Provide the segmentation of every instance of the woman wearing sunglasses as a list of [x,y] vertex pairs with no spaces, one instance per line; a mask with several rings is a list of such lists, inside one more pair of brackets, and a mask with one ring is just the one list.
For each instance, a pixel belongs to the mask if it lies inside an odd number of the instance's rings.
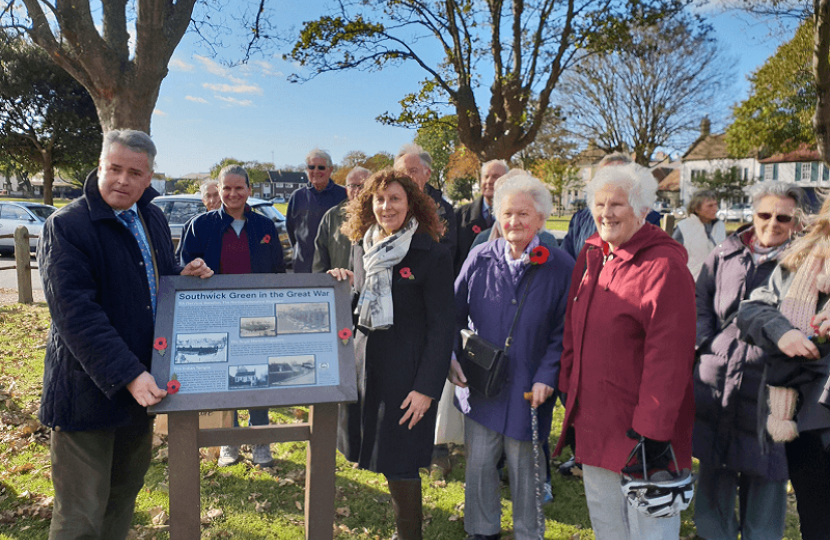
[[[707,539],[736,539],[740,531],[743,539],[781,539],[785,530],[787,464],[783,444],[771,444],[764,450],[758,436],[758,400],[763,378],[765,351],[740,340],[736,317],[740,302],[748,298],[753,290],[765,285],[799,224],[796,216],[803,197],[802,190],[790,183],[766,182],[753,186],[751,192],[754,211],[753,223],[730,236],[711,252],[702,267],[696,285],[697,329],[697,348],[700,360],[695,369],[696,418],[693,437],[693,455],[700,460],[699,478],[694,517],[698,536]],[[735,515],[736,495],[740,501],[739,517]]]

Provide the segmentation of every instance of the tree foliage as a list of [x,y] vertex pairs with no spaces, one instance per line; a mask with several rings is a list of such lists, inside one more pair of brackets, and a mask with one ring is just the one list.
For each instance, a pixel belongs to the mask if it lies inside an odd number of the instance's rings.
[[812,123],[817,97],[815,80],[812,70],[813,22],[808,20],[802,23],[791,40],[783,45],[756,71],[749,77],[751,88],[749,97],[733,109],[733,122],[726,130],[726,141],[729,152],[735,156],[747,156],[759,150],[762,156],[791,151],[806,143],[812,146],[815,142],[815,134]]
[[[672,16],[682,9],[687,0],[644,0],[636,2],[621,0],[491,0],[487,2],[471,0],[341,0],[333,8],[333,13],[305,23],[292,51],[285,57],[311,69],[311,77],[323,73],[354,69],[374,70],[408,61],[415,62],[426,74],[419,90],[403,97],[401,113],[381,115],[381,120],[393,124],[417,127],[438,119],[441,114],[438,108],[451,107],[456,116],[459,141],[483,161],[510,157],[533,142],[539,131],[553,91],[562,73],[572,66],[579,50],[608,50],[624,36],[632,22],[653,22]],[[486,84],[489,88],[489,103],[480,107],[478,89]],[[493,78],[487,83],[484,74],[491,72]],[[441,59],[433,62],[437,52]]]
[[459,143],[456,117],[451,115],[426,124],[420,127],[415,138],[415,142],[428,152],[432,158],[432,177],[429,182],[443,190],[446,184],[447,176],[447,169],[450,163],[450,158],[458,148]]
[[463,146],[460,146],[450,155],[446,170],[445,190],[448,197],[454,201],[469,200],[473,198],[473,187],[478,183],[480,175],[481,163],[475,154]]
[[745,195],[744,191],[746,187],[755,181],[751,177],[744,178],[739,167],[734,167],[723,168],[708,172],[701,172],[693,176],[691,179],[692,184],[701,189],[711,190],[715,192],[720,200],[742,200]]
[[679,17],[652,25],[632,28],[629,37],[621,42],[615,50],[596,55],[589,55],[565,75],[559,89],[562,109],[568,111],[567,127],[585,142],[592,140],[605,152],[633,151],[637,162],[645,167],[657,147],[685,147],[696,132],[702,111],[711,110],[729,86],[734,75],[712,34],[712,28],[693,17]]
[[563,197],[569,190],[580,189],[585,185],[579,174],[579,169],[575,167],[565,160],[556,158],[537,161],[533,166],[531,170],[534,175],[548,186],[558,207],[558,212],[560,216],[562,215]]
[[64,71],[52,63],[41,50],[22,39],[10,39],[0,32],[0,153],[9,164],[30,174],[44,172],[44,203],[52,204],[52,188],[55,168],[82,176],[96,165],[102,134],[93,102],[87,91]]
[[219,172],[225,167],[231,165],[237,165],[243,167],[247,171],[251,185],[269,181],[268,171],[275,169],[273,163],[267,162],[260,162],[255,160],[247,161],[241,161],[232,157],[226,157],[221,160],[210,168],[210,174],[211,178],[218,178]]

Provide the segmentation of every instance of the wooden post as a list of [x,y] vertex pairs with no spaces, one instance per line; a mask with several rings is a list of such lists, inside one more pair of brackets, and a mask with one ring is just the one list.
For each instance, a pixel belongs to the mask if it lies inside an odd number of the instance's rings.
[[662,228],[667,234],[672,235],[673,231],[675,227],[676,217],[670,213],[663,216],[662,221]]
[[324,403],[310,407],[309,420],[311,430],[307,453],[305,496],[305,540],[316,540],[331,539],[333,535],[335,504],[335,480],[336,454],[333,450],[336,446],[338,411],[338,403]]
[[31,258],[28,229],[24,226],[20,226],[16,228],[14,235],[15,245],[15,256],[17,276],[18,292],[18,302],[25,304],[33,304],[33,298],[31,276]]
[[201,527],[200,518],[200,459],[198,438],[199,432],[199,412],[177,412],[168,414],[168,464],[169,468],[170,538],[177,540],[199,540]]

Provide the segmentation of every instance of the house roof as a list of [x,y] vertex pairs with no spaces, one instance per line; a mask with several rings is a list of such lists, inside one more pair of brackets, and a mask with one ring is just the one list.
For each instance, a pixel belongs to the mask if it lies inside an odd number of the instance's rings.
[[681,169],[677,168],[673,170],[666,176],[660,182],[658,186],[658,191],[680,191],[680,170]]
[[759,160],[759,163],[764,164],[778,163],[799,162],[803,162],[822,161],[820,156],[817,150],[813,149],[806,144],[802,144],[799,148],[791,152],[775,154],[767,158]]
[[306,183],[308,182],[308,178],[305,172],[300,172],[276,170],[269,170],[268,173],[270,182],[283,182]]
[[725,134],[710,134],[698,138],[690,147],[683,156],[683,161],[725,159],[730,157],[726,147]]

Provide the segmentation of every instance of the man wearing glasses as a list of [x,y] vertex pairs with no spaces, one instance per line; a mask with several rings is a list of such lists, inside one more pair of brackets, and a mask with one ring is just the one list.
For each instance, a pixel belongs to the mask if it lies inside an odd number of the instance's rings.
[[315,247],[314,243],[322,217],[328,210],[347,198],[346,189],[332,182],[331,175],[333,170],[331,157],[327,152],[315,148],[306,156],[307,172],[309,183],[306,187],[296,190],[290,197],[287,210],[286,226],[289,237],[294,249],[293,273],[311,273]]
[[315,241],[315,248],[312,269],[313,273],[323,273],[334,268],[354,269],[351,258],[351,242],[340,230],[346,219],[346,208],[349,202],[358,196],[366,180],[372,173],[367,169],[359,166],[352,169],[348,174],[345,181],[348,198],[333,208],[326,212],[321,221]]

